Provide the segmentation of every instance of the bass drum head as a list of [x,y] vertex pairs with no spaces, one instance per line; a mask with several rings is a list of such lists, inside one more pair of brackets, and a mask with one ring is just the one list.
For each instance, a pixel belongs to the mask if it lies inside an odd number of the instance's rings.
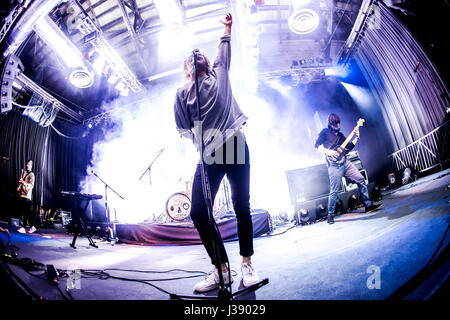
[[166,212],[169,217],[174,221],[183,221],[187,220],[190,216],[191,202],[189,198],[186,194],[182,193],[173,193],[168,199],[166,203]]

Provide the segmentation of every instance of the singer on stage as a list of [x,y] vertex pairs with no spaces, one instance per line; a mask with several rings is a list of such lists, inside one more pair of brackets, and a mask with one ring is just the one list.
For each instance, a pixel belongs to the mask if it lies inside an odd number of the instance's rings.
[[[253,246],[253,226],[250,212],[249,191],[250,169],[249,152],[245,137],[240,129],[247,119],[236,102],[233,96],[228,72],[230,68],[231,50],[230,42],[231,38],[232,16],[228,13],[225,18],[219,21],[224,25],[224,33],[220,40],[217,56],[212,67],[207,57],[198,50],[194,50],[196,59],[201,125],[198,122],[198,113],[196,107],[197,100],[194,69],[194,52],[184,60],[184,70],[186,77],[186,84],[177,90],[174,107],[176,127],[181,136],[190,139],[200,151],[199,127],[203,132],[204,146],[203,156],[206,175],[209,180],[213,202],[223,178],[226,174],[230,183],[232,200],[236,215],[240,250],[242,261],[241,267],[244,287],[260,282],[251,262],[251,257],[254,253]],[[224,283],[229,285],[233,280],[228,272],[227,264],[228,258],[222,241],[220,241],[220,256],[222,261],[215,261],[212,237],[221,237],[216,224],[211,236],[208,213],[203,193],[200,166],[198,164],[194,177],[192,192],[192,204],[190,213],[193,223],[198,231],[203,244],[214,266],[221,265]],[[194,286],[196,292],[206,292],[219,287],[219,278],[217,266],[203,280]]]
[[[21,224],[21,228],[18,229],[18,232],[23,233],[27,232],[32,233],[37,230],[34,225],[36,221],[33,213],[32,192],[34,187],[35,177],[32,171],[33,161],[31,160],[27,160],[26,165],[26,170],[22,170],[21,176],[19,181],[19,185],[17,189],[19,196],[18,203],[18,207]],[[26,231],[27,224],[31,227]]]

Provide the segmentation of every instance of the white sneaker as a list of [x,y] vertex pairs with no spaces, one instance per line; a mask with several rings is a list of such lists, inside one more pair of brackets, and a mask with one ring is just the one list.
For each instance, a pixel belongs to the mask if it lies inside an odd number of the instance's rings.
[[[194,290],[201,293],[203,292],[207,292],[215,289],[219,287],[220,283],[218,271],[216,267],[205,276],[205,279],[199,282],[194,286]],[[226,273],[222,273],[225,286],[226,285],[230,285],[233,281],[233,279],[231,275],[227,272]]]
[[26,232],[30,233],[34,233],[36,230],[37,229],[33,226]]
[[241,266],[242,275],[243,279],[243,286],[248,287],[257,283],[261,280],[260,279],[258,275],[254,270],[254,268],[251,263],[242,263]]
[[22,227],[17,230],[19,233],[26,233],[26,231],[24,227]]

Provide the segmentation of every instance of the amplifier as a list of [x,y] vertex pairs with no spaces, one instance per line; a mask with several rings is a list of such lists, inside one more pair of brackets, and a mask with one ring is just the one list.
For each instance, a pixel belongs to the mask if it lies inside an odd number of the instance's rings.
[[361,171],[363,168],[362,162],[361,162],[358,151],[354,150],[356,151],[350,151],[347,155],[347,159],[353,163],[356,167],[357,169]]
[[355,150],[353,151],[348,152],[347,157],[348,160],[352,161],[352,162],[360,159],[358,151]]
[[351,161],[355,166],[357,169],[361,171],[362,169],[363,171],[363,168],[361,160],[357,159],[359,160],[351,160]]
[[[358,188],[357,184],[353,182],[347,178],[346,177],[342,177],[342,184],[344,191],[349,191]],[[364,170],[359,170],[360,172],[363,176],[366,183],[367,184],[369,184],[368,178],[366,170],[362,169]]]

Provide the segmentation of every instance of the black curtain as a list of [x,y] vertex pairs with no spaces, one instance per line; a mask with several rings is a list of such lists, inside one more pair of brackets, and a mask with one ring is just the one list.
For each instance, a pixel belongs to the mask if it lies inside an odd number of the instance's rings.
[[16,216],[15,208],[16,190],[21,172],[27,159],[33,160],[33,170],[36,178],[33,193],[33,203],[36,210],[41,207],[55,209],[60,208],[64,210],[73,211],[74,201],[61,196],[60,192],[64,190],[69,191],[78,191],[80,181],[84,179],[87,165],[91,157],[92,143],[89,139],[89,135],[83,137],[83,128],[71,124],[57,119],[51,126],[45,127],[39,126],[36,122],[16,111],[12,111],[0,116],[0,133],[1,137],[0,148],[1,163],[0,168],[0,199],[1,203],[0,220],[7,221],[12,217]]
[[376,1],[372,7],[374,14],[367,19],[366,29],[354,57],[369,84],[375,99],[380,108],[380,116],[385,122],[393,147],[388,153],[392,153],[407,146],[443,124],[446,117],[446,109],[448,105],[448,91],[433,63],[428,57],[420,44],[412,34],[382,1]]

